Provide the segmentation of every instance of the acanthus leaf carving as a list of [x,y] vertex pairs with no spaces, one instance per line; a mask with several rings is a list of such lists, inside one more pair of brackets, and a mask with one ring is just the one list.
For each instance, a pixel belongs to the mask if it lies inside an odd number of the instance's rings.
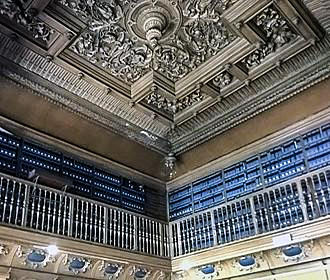
[[189,1],[185,0],[183,1],[184,7],[183,12],[185,16],[189,17],[198,18],[216,19],[219,18],[222,12],[230,7],[235,1],[236,0],[209,0],[205,1],[201,0]]
[[278,49],[294,40],[298,36],[289,26],[287,21],[276,9],[272,7],[268,7],[261,12],[254,20],[257,27],[261,29],[262,32],[264,32],[267,39],[267,42],[263,44],[248,56],[242,60],[243,64],[249,69],[250,69],[262,63],[265,58],[272,53],[276,52]]
[[233,77],[229,72],[225,71],[216,76],[212,81],[215,86],[221,89],[229,85],[233,81]]
[[172,101],[166,97],[160,92],[158,90],[154,90],[145,99],[147,103],[159,109],[169,113],[174,114],[184,110],[204,100],[205,99],[205,95],[201,93],[201,91],[200,90],[196,90],[190,94],[182,98],[178,99],[173,99]]
[[77,53],[86,57],[91,63],[100,63],[101,66],[110,70],[113,75],[125,80],[132,82],[136,80],[143,75],[148,68],[151,60],[151,51],[146,45],[138,46],[134,46],[133,42],[127,37],[127,33],[119,26],[113,25],[100,30],[93,31],[89,30],[82,34],[71,48]]
[[[178,4],[174,5],[162,0],[158,7],[157,1],[150,8],[145,0],[137,5],[123,5],[121,1],[113,0],[106,4],[99,0],[94,1],[80,0],[59,0],[60,4],[72,10],[76,15],[81,16],[88,26],[71,48],[76,53],[93,63],[110,70],[111,74],[128,82],[134,82],[152,69],[162,73],[173,81],[179,80],[229,44],[235,37],[225,26],[219,18],[210,20],[202,18],[190,18],[183,24],[181,9]],[[136,27],[137,21],[142,25],[140,29]],[[215,1],[211,1],[212,5],[219,6]],[[125,15],[126,26],[122,27]],[[223,5],[227,6],[227,0],[223,0]],[[141,12],[142,16],[136,16],[137,12]],[[143,11],[138,10],[146,5]]]
[[3,244],[0,244],[0,256],[3,255],[1,256],[5,256],[9,254],[9,250],[7,246]]
[[[182,48],[172,45],[161,45],[156,47],[154,51],[153,69],[161,73],[162,73],[170,79],[176,81],[185,76],[189,72],[190,56],[188,52],[182,47]],[[179,40],[177,40],[178,46],[183,46]]]
[[32,8],[25,10],[23,8],[24,1],[20,0],[5,0],[0,2],[0,14],[6,16],[10,20],[25,28],[28,32],[29,31],[34,38],[47,42],[51,39],[52,34],[54,34],[55,30],[51,28],[39,19],[38,19],[36,10]]

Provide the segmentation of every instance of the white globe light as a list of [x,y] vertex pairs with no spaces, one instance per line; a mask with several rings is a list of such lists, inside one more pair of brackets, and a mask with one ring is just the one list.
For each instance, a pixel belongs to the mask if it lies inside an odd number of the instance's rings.
[[49,245],[47,248],[48,253],[53,256],[57,254],[58,252],[59,251],[57,246],[55,245]]

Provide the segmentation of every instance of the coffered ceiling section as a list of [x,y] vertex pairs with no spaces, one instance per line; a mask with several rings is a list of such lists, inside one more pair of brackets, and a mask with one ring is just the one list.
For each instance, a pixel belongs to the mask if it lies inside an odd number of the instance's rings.
[[[265,110],[289,97],[277,91],[277,97],[271,89],[278,83],[288,82],[294,84],[301,74],[329,52],[329,41],[325,33],[327,22],[325,12],[318,12],[326,3],[304,0],[305,3],[296,0],[89,0],[0,0],[1,41],[6,43],[0,50],[1,60],[8,63],[6,69],[2,68],[2,74],[19,82],[31,80],[34,74],[49,83],[43,83],[41,79],[39,84],[59,94],[81,106],[81,111],[91,110],[95,119],[111,126],[111,121],[118,123],[112,129],[162,152],[174,151],[180,153],[251,117],[261,110]],[[311,12],[316,11],[323,28]]]

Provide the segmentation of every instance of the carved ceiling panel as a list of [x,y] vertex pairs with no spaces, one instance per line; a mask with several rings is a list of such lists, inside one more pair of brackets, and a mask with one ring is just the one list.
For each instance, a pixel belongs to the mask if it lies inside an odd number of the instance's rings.
[[[9,67],[1,69],[2,75],[36,89],[43,95],[93,119],[125,136],[133,139],[165,154],[171,150],[177,153],[183,152],[242,122],[292,96],[297,84],[307,82],[298,80],[301,74],[313,73],[315,78],[328,75],[325,70],[328,61],[323,59],[316,72],[312,66],[330,50],[329,36],[325,32],[328,26],[325,13],[315,9],[327,6],[324,2],[284,0],[280,1],[264,0],[56,0],[2,0],[0,4],[0,35],[6,47],[0,48],[0,62]],[[289,78],[293,90],[287,90]],[[14,51],[8,53],[8,46]],[[310,57],[313,52],[318,55]]]
[[220,18],[221,12],[227,8],[231,1],[177,1],[159,0],[155,1],[117,0],[106,1],[100,0],[93,1],[81,0],[57,0],[58,4],[64,6],[85,22],[87,27],[72,45],[70,49],[89,61],[106,69],[113,75],[129,83],[135,82],[150,70],[155,70],[175,82],[186,75],[232,42],[236,36],[228,29]]

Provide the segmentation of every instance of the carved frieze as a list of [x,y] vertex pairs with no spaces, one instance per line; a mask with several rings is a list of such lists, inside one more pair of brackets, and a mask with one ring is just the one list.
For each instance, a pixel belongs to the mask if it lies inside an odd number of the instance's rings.
[[199,90],[197,90],[192,93],[178,100],[176,104],[177,112],[183,111],[184,110],[204,100],[205,99],[205,95]]
[[205,95],[200,92],[202,91],[198,90],[197,90],[186,96],[182,98],[177,99],[173,99],[171,100],[163,95],[162,93],[156,90],[150,93],[146,98],[146,102],[151,105],[154,106],[159,109],[169,113],[174,114],[184,110],[204,100],[205,99]]
[[0,15],[5,17],[14,23],[15,23],[24,28],[36,39],[47,42],[51,39],[52,35],[56,33],[56,31],[40,20],[37,16],[38,12],[33,8],[26,10],[23,9],[23,5],[25,1],[21,0],[4,0],[0,2]]
[[175,103],[171,101],[167,98],[165,97],[157,91],[153,91],[153,92],[149,94],[146,98],[146,102],[151,105],[159,109],[172,114],[176,112],[176,108]]

